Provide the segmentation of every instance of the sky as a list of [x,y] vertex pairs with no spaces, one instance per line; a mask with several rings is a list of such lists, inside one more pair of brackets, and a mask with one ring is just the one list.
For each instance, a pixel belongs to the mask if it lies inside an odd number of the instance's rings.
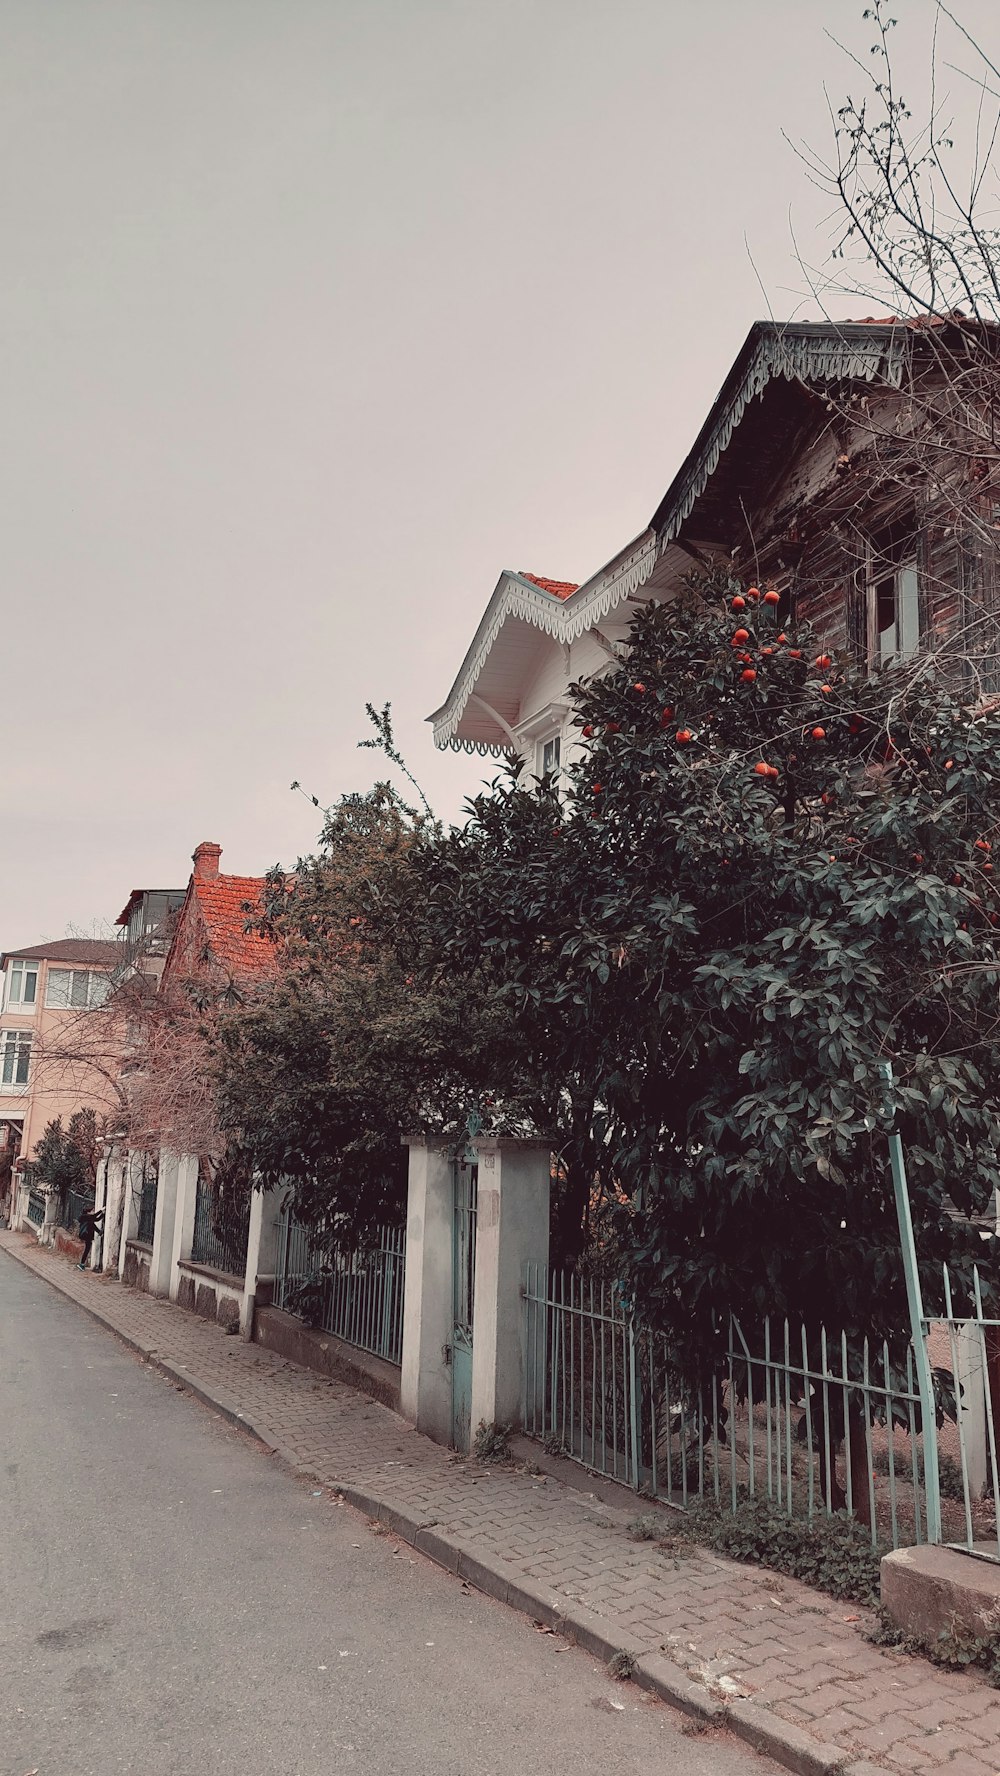
[[[434,749],[425,717],[443,702],[503,568],[581,581],[648,524],[755,318],[816,314],[795,254],[819,264],[831,237],[829,206],[782,135],[828,148],[828,107],[859,81],[828,32],[865,59],[869,37],[861,0],[191,0],[0,0],[0,660],[5,742],[0,779],[0,948],[15,948],[112,922],[134,887],[184,886],[198,841],[222,844],[222,869],[252,875],[313,848],[320,817],[294,780],[325,804],[374,780],[364,704],[391,701],[400,746],[438,814],[455,820],[491,762]],[[933,0],[899,0],[898,61],[921,96]],[[997,36],[990,0],[968,0],[960,16],[983,41]]]

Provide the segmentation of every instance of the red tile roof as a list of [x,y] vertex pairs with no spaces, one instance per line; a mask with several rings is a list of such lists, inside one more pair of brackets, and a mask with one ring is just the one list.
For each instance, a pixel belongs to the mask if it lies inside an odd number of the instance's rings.
[[569,582],[557,581],[522,571],[519,577],[532,583],[547,592],[562,600],[568,599],[578,588],[578,584]]
[[[260,909],[264,879],[220,874],[207,880],[195,874],[190,885],[204,919],[212,954],[235,978],[273,974],[277,966],[274,945],[256,931],[246,932],[247,919]],[[244,908],[248,902],[252,909],[250,914]]]

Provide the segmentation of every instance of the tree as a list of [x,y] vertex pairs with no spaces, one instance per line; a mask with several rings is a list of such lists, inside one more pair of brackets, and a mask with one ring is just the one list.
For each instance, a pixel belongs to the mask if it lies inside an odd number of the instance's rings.
[[41,1179],[59,1192],[64,1201],[69,1189],[86,1192],[94,1190],[99,1149],[98,1118],[93,1108],[82,1108],[71,1115],[68,1126],[64,1130],[61,1117],[49,1120],[36,1146],[34,1164]]
[[300,860],[291,876],[275,869],[268,878],[262,929],[277,943],[281,971],[253,1003],[222,1010],[211,1038],[218,1124],[228,1144],[227,1163],[262,1186],[288,1190],[298,1219],[326,1238],[358,1239],[375,1224],[399,1217],[406,1197],[406,1134],[428,1132],[457,1140],[476,1098],[469,1062],[499,1033],[473,982],[417,982],[407,962],[401,932],[418,917],[419,881],[409,862],[434,823],[416,815],[385,783],[364,796],[349,796],[327,813],[318,854]]
[[887,1165],[881,1060],[893,1060],[927,1303],[940,1306],[942,1259],[951,1263],[957,1293],[968,1283],[980,1242],[965,1217],[988,1207],[998,1182],[1000,903],[992,879],[1000,764],[1000,711],[964,704],[935,660],[870,676],[820,651],[809,632],[780,632],[769,600],[720,576],[673,604],[642,607],[617,668],[573,693],[585,751],[571,778],[565,815],[542,826],[545,797],[515,786],[479,806],[469,827],[415,861],[438,885],[422,899],[439,914],[427,933],[451,979],[474,978],[485,956],[499,992],[517,1016],[527,1070],[575,1071],[579,1101],[590,1101],[592,1155],[624,1200],[618,1214],[619,1255],[643,1319],[666,1333],[692,1370],[714,1359],[718,1318],[731,1310],[753,1325],[767,1312],[847,1332],[852,1345],[883,1336],[901,1358],[909,1332],[899,1241]]

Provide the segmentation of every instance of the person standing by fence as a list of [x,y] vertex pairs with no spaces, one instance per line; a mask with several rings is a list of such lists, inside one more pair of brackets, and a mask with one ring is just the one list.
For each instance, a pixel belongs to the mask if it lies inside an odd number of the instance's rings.
[[86,1269],[95,1235],[98,1231],[103,1232],[105,1210],[101,1209],[87,1211],[80,1216],[78,1227],[79,1237],[84,1241],[84,1247],[82,1255],[77,1267],[82,1270]]

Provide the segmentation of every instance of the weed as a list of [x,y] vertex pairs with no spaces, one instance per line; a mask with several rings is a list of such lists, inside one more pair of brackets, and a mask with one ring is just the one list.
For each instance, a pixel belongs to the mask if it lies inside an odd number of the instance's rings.
[[609,1675],[617,1681],[625,1682],[634,1680],[638,1673],[638,1663],[633,1654],[621,1648],[613,1655],[608,1664]]
[[865,1637],[876,1646],[897,1648],[908,1653],[924,1656],[939,1667],[955,1670],[979,1669],[993,1687],[1000,1688],[1000,1634],[976,1637],[954,1619],[932,1640],[906,1635],[891,1619],[885,1609],[879,1606],[876,1612],[876,1621]]
[[662,1537],[664,1526],[662,1517],[654,1513],[648,1513],[639,1516],[628,1523],[626,1527],[626,1532],[631,1540],[639,1542],[657,1541]]
[[477,1460],[483,1463],[499,1464],[509,1462],[510,1458],[510,1440],[512,1433],[512,1425],[499,1423],[487,1424],[485,1420],[480,1420],[475,1436],[473,1452]]
[[[662,1552],[672,1555],[693,1545],[706,1546],[737,1561],[759,1564],[800,1580],[838,1599],[870,1603],[878,1597],[881,1558],[887,1548],[872,1547],[868,1530],[844,1512],[808,1523],[789,1518],[771,1499],[745,1495],[738,1499],[735,1511],[706,1502],[696,1506],[657,1538]],[[644,1529],[632,1539],[648,1539]]]

